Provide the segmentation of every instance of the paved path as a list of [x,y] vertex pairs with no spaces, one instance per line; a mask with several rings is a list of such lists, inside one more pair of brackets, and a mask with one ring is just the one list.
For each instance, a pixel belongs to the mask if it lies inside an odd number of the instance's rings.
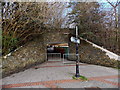
[[72,78],[73,75],[75,75],[75,64],[64,64],[61,62],[49,61],[31,68],[26,70],[22,72],[17,73],[10,76],[6,77],[2,79],[2,83],[1,87],[6,88],[84,88],[82,89],[87,90],[87,88],[98,88],[98,90],[104,88],[118,88],[119,85],[120,87],[120,83],[118,83],[118,70],[116,69],[100,66],[87,64],[81,63],[80,64],[80,74],[87,77],[89,79],[88,81],[74,80]]

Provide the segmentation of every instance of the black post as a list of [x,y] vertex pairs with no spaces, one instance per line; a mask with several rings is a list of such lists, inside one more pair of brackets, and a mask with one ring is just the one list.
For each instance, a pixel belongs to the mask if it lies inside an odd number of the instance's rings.
[[[120,32],[119,29],[120,31],[120,3],[118,6],[118,32]],[[120,37],[118,33],[118,51],[120,51],[120,46],[119,48],[120,44]]]
[[[76,44],[76,58],[77,56],[76,63],[76,73],[75,77],[80,77],[79,70],[79,54],[78,50],[79,52],[78,48],[79,46],[77,42]],[[78,39],[78,30],[76,25],[76,39]]]

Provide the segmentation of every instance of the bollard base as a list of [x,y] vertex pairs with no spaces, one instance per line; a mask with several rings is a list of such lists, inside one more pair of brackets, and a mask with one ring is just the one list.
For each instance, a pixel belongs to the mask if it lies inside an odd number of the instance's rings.
[[80,77],[80,74],[76,74],[75,77],[78,78]]
[[84,76],[81,76],[81,74],[79,77],[73,76],[72,78],[76,80],[80,80],[87,81],[89,80]]

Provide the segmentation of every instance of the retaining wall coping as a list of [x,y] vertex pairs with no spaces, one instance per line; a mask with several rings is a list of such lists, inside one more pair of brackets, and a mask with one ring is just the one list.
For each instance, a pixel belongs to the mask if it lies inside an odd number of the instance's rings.
[[86,39],[84,39],[81,37],[79,38],[82,40],[84,40],[90,44],[94,47],[95,47],[105,52],[108,57],[109,55],[110,60],[111,59],[119,60],[120,62],[120,56],[106,49],[95,44],[91,42]]

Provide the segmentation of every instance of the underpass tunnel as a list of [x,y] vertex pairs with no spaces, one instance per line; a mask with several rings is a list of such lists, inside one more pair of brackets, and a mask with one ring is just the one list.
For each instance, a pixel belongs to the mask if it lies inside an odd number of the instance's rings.
[[60,59],[60,62],[63,57],[67,57],[67,55],[69,52],[69,48],[68,43],[54,43],[50,44],[47,44],[47,60],[50,61],[59,61]]

